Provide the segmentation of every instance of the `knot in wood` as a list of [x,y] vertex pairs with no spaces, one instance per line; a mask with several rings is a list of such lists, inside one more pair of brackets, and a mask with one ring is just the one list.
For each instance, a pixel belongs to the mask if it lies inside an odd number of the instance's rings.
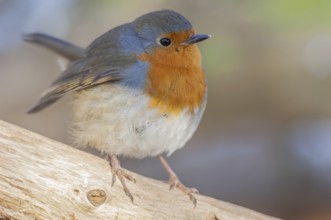
[[88,201],[94,206],[97,207],[103,204],[105,201],[107,197],[106,192],[104,190],[100,189],[94,189],[89,191],[88,191],[86,196],[87,196]]

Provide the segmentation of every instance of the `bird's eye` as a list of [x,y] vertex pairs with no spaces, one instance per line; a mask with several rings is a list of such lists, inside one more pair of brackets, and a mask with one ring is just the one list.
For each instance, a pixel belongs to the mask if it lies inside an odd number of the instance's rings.
[[171,40],[168,38],[161,38],[159,41],[160,44],[165,47],[169,46],[171,44]]

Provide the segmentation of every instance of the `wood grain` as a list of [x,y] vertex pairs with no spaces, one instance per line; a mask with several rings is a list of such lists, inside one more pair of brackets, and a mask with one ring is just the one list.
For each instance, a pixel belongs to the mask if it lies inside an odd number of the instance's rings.
[[197,194],[198,203],[195,209],[189,199],[176,189],[169,191],[169,186],[164,183],[132,173],[138,183],[128,182],[128,186],[133,194],[134,198],[134,203],[125,195],[118,181],[111,187],[111,173],[107,161],[37,134],[0,120],[0,219],[58,219],[65,220],[98,219],[211,219],[234,220],[267,220],[276,219],[245,208]]

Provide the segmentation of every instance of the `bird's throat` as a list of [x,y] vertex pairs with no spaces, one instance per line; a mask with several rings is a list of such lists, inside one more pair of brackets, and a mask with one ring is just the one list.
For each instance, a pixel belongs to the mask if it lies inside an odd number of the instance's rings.
[[179,53],[175,51],[173,54],[162,50],[156,51],[152,55],[144,54],[139,57],[140,60],[149,62],[150,65],[147,77],[148,78],[145,90],[151,98],[150,105],[151,108],[158,108],[161,113],[174,114],[179,114],[186,109],[193,113],[196,108],[200,107],[205,96],[206,88],[203,70],[201,67],[201,58],[199,50],[196,45],[185,48],[185,52]]

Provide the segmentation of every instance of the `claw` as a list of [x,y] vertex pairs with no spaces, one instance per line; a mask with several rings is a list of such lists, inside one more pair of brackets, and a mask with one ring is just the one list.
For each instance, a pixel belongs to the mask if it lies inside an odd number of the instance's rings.
[[133,176],[126,173],[127,172],[122,172],[122,174],[126,179],[135,183],[136,183],[136,179],[133,177],[131,177]]
[[117,179],[116,176],[117,176],[116,172],[114,172],[113,168],[112,170],[112,179],[111,186],[113,187]]

